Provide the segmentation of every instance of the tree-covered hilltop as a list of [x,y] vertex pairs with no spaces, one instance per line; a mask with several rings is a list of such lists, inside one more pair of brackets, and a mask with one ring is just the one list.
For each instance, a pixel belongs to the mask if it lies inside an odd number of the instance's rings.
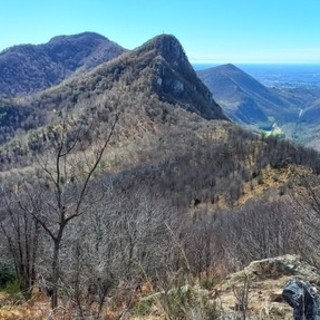
[[55,37],[45,44],[37,45],[26,44],[12,47],[5,50],[0,53],[0,96],[15,97],[33,93],[57,84],[78,72],[92,69],[102,63],[110,60],[124,52],[123,48],[117,44],[98,34],[90,32],[86,32],[80,34],[68,36],[59,36]]

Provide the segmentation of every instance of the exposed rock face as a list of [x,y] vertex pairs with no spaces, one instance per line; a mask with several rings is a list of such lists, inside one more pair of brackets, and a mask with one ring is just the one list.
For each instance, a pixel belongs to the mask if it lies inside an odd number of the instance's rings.
[[154,47],[158,52],[161,52],[161,54],[165,59],[167,61],[181,71],[185,68],[189,68],[189,63],[185,53],[182,47],[178,41],[174,36],[168,35],[160,35],[150,41],[146,46],[150,45],[150,48]]
[[[136,61],[135,65],[140,65],[148,68],[148,78],[150,78],[153,86],[152,90],[157,92],[161,100],[173,104],[178,104],[188,111],[198,114],[207,119],[217,119],[228,120],[221,108],[214,100],[210,91],[197,76],[192,66],[189,62],[182,46],[174,36],[165,34],[156,37],[150,40],[132,52],[130,57],[131,62]],[[141,69],[140,72],[146,74],[146,70]]]
[[[225,313],[230,314],[231,320],[233,316],[239,316],[238,308],[239,302],[236,297],[235,293],[244,289],[244,283],[248,283],[247,319],[283,319],[287,320],[292,319],[292,310],[284,298],[282,294],[284,286],[291,280],[308,280],[311,284],[319,285],[320,281],[320,274],[317,269],[302,260],[299,256],[293,255],[285,255],[283,256],[255,261],[251,263],[241,271],[230,275],[220,284],[215,288],[214,295],[215,302],[219,306],[221,305]],[[304,318],[294,318],[298,320]],[[309,318],[314,320],[319,318]]]
[[320,298],[318,293],[314,287],[308,282],[296,280],[290,280],[284,287],[282,295],[284,300],[293,308],[293,314],[295,320],[320,320]]
[[128,87],[134,88],[142,92],[148,92],[148,96],[155,95],[163,102],[173,105],[177,108],[181,107],[206,119],[213,119],[228,120],[221,108],[214,100],[209,90],[201,81],[196,74],[188,60],[183,48],[179,42],[174,36],[168,35],[160,35],[150,40],[141,46],[132,51],[125,53],[119,57],[107,63],[102,64],[84,77],[76,79],[72,85],[75,89],[81,87],[82,94],[87,96],[94,87],[95,94],[102,92],[101,94],[115,86],[119,83],[123,83]]

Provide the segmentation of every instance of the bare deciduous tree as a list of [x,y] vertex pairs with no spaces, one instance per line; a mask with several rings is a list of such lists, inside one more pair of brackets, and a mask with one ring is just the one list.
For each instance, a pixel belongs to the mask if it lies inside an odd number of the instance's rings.
[[[28,196],[28,202],[19,201],[19,204],[22,211],[28,214],[40,225],[50,238],[53,244],[53,250],[51,262],[52,273],[51,276],[51,301],[53,310],[58,307],[58,291],[60,276],[60,252],[62,240],[66,226],[73,220],[81,216],[86,212],[84,203],[90,203],[89,195],[90,183],[93,176],[96,171],[106,149],[114,132],[116,124],[118,120],[118,115],[116,114],[111,128],[107,136],[103,141],[97,141],[96,146],[91,157],[85,152],[81,150],[81,143],[83,138],[83,134],[80,129],[76,131],[75,136],[71,136],[67,130],[67,122],[62,123],[60,132],[54,131],[54,147],[51,159],[44,161],[39,159],[38,163],[42,173],[47,182],[49,191],[44,192],[43,188],[37,193],[27,188],[25,191]],[[72,185],[72,182],[76,179],[77,184]],[[79,172],[79,164],[82,168]],[[81,161],[77,158],[81,156]]]
[[37,220],[27,214],[26,212],[22,211],[14,201],[14,198],[8,199],[9,193],[8,191],[7,194],[3,194],[2,198],[4,202],[4,206],[3,211],[5,215],[6,219],[0,222],[0,229],[4,236],[7,242],[10,254],[13,259],[17,275],[21,278],[21,288],[23,292],[28,292],[34,283],[36,276],[36,264],[39,246],[40,230],[40,226]]

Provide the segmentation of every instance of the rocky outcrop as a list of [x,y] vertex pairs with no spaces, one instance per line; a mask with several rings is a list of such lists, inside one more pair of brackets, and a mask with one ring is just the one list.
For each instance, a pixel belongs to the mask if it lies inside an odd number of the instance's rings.
[[[153,71],[148,73],[148,78],[152,79],[153,91],[156,91],[161,100],[172,104],[176,104],[189,111],[197,114],[207,119],[217,119],[228,120],[221,108],[214,100],[211,93],[198,77],[188,59],[181,44],[174,36],[164,34],[155,37],[144,44],[132,52],[130,59],[133,61],[144,61],[143,64]],[[145,70],[142,70],[145,76]]]
[[[74,79],[73,83],[65,83],[65,86],[72,86],[74,91],[80,92],[78,98],[85,97],[92,94],[93,89],[95,95],[99,94],[103,94],[122,83],[127,87],[135,91],[135,95],[141,95],[141,91],[148,95],[148,101],[152,95],[162,102],[170,104],[176,109],[181,108],[190,112],[198,115],[206,119],[210,119],[228,120],[221,108],[214,100],[209,90],[201,81],[197,76],[186,56],[183,47],[175,37],[170,35],[160,35],[150,40],[141,46],[120,56],[107,63],[101,65],[85,76],[80,78]],[[56,95],[68,89],[65,87],[59,89]],[[154,105],[150,103],[150,109],[154,109]]]
[[290,280],[284,287],[282,295],[284,300],[293,308],[293,312],[294,320],[320,320],[320,297],[318,292],[316,288],[312,286],[309,282],[298,280]]
[[[213,298],[217,306],[221,307],[225,314],[229,314],[230,319],[244,312],[239,309],[245,309],[247,319],[292,319],[292,309],[287,303],[282,293],[283,289],[290,280],[307,280],[314,285],[320,285],[320,274],[317,269],[306,262],[296,255],[285,255],[283,256],[255,261],[250,264],[241,271],[229,275],[223,282],[216,286],[213,294]],[[241,297],[247,297],[247,301],[241,301]],[[313,320],[319,318],[309,318]]]

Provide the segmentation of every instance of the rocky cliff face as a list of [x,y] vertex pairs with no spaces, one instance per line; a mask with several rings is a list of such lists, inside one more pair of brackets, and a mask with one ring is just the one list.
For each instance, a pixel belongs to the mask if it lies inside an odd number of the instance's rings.
[[135,91],[135,95],[139,94],[144,95],[155,96],[163,102],[179,107],[208,119],[215,119],[228,120],[221,108],[214,100],[210,92],[197,76],[187,58],[181,45],[175,37],[170,35],[160,35],[150,40],[135,50],[128,52],[113,60],[98,67],[86,76],[75,80],[68,85],[75,87],[83,87],[81,91],[83,96],[87,96],[89,91],[94,88],[96,94],[103,94],[107,91],[121,84]]
[[219,105],[214,100],[210,92],[197,76],[188,60],[183,48],[179,42],[174,36],[168,35],[161,35],[152,39],[141,47],[137,49],[136,54],[145,56],[153,59],[152,66],[153,64],[153,88],[159,95],[161,99],[171,103],[179,103],[189,111],[197,113],[203,117],[209,119],[227,119]]

